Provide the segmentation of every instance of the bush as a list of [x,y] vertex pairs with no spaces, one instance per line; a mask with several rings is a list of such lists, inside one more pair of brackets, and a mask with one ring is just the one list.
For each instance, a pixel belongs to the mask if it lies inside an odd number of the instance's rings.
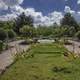
[[33,40],[32,39],[28,39],[26,40],[21,42],[18,44],[23,45],[32,44],[33,42]]
[[76,38],[80,39],[80,31],[78,31],[75,35]]
[[2,41],[6,39],[7,35],[5,30],[1,28],[0,29],[0,40]]
[[22,26],[24,27],[20,28],[20,31],[23,37],[27,38],[31,38],[35,36],[36,34],[35,28],[30,26]]
[[0,54],[3,49],[3,43],[4,42],[0,41]]
[[58,72],[67,73],[69,73],[67,74],[72,73],[71,69],[66,67],[56,66],[52,69],[53,71],[54,72]]
[[16,33],[12,30],[8,30],[8,35],[9,39],[13,39],[16,35]]
[[66,40],[64,42],[65,45],[72,45],[72,43],[70,41]]

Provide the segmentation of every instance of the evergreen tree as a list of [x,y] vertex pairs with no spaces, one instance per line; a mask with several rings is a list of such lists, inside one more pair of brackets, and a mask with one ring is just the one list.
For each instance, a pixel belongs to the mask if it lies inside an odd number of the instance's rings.
[[24,25],[33,26],[33,20],[31,16],[26,16],[24,12],[23,13],[19,15],[15,21],[15,26],[14,24],[15,28],[14,27],[15,32],[19,34],[20,32],[20,27],[21,29]]
[[62,18],[61,24],[62,26],[67,25],[69,27],[74,27],[74,28],[77,33],[79,26],[74,18],[70,13],[66,13],[64,16],[63,20]]

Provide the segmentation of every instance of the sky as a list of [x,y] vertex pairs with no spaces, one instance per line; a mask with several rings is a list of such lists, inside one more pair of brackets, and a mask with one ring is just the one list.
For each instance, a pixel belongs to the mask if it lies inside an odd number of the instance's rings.
[[34,25],[45,25],[49,26],[56,22],[58,24],[60,24],[60,21],[63,17],[65,13],[70,12],[75,18],[79,23],[80,21],[80,0],[0,0],[0,20],[4,21],[11,20],[15,18],[23,12],[25,12],[25,14],[26,16],[31,15],[34,20]]

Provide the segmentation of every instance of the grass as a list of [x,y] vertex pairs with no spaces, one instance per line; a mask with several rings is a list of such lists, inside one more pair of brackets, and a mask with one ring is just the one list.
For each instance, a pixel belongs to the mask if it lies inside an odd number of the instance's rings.
[[6,71],[3,75],[0,76],[0,80],[80,80],[80,59],[78,58],[74,59],[70,58],[64,56],[63,53],[67,50],[60,44],[55,43],[51,44],[38,44],[33,47],[33,48],[28,52],[34,56],[26,57],[20,59],[8,69]]

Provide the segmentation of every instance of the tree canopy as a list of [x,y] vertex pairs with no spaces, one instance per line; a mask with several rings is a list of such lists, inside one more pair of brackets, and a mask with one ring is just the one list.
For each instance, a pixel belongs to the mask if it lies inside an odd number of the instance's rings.
[[31,16],[26,16],[24,12],[18,16],[15,21],[15,26],[14,24],[15,27],[14,28],[15,32],[20,33],[19,31],[21,27],[22,28],[24,25],[33,26],[33,20]]
[[76,32],[78,31],[79,26],[75,19],[70,13],[66,13],[64,16],[64,17],[61,22],[61,24],[62,26],[67,25],[69,27],[74,27]]

